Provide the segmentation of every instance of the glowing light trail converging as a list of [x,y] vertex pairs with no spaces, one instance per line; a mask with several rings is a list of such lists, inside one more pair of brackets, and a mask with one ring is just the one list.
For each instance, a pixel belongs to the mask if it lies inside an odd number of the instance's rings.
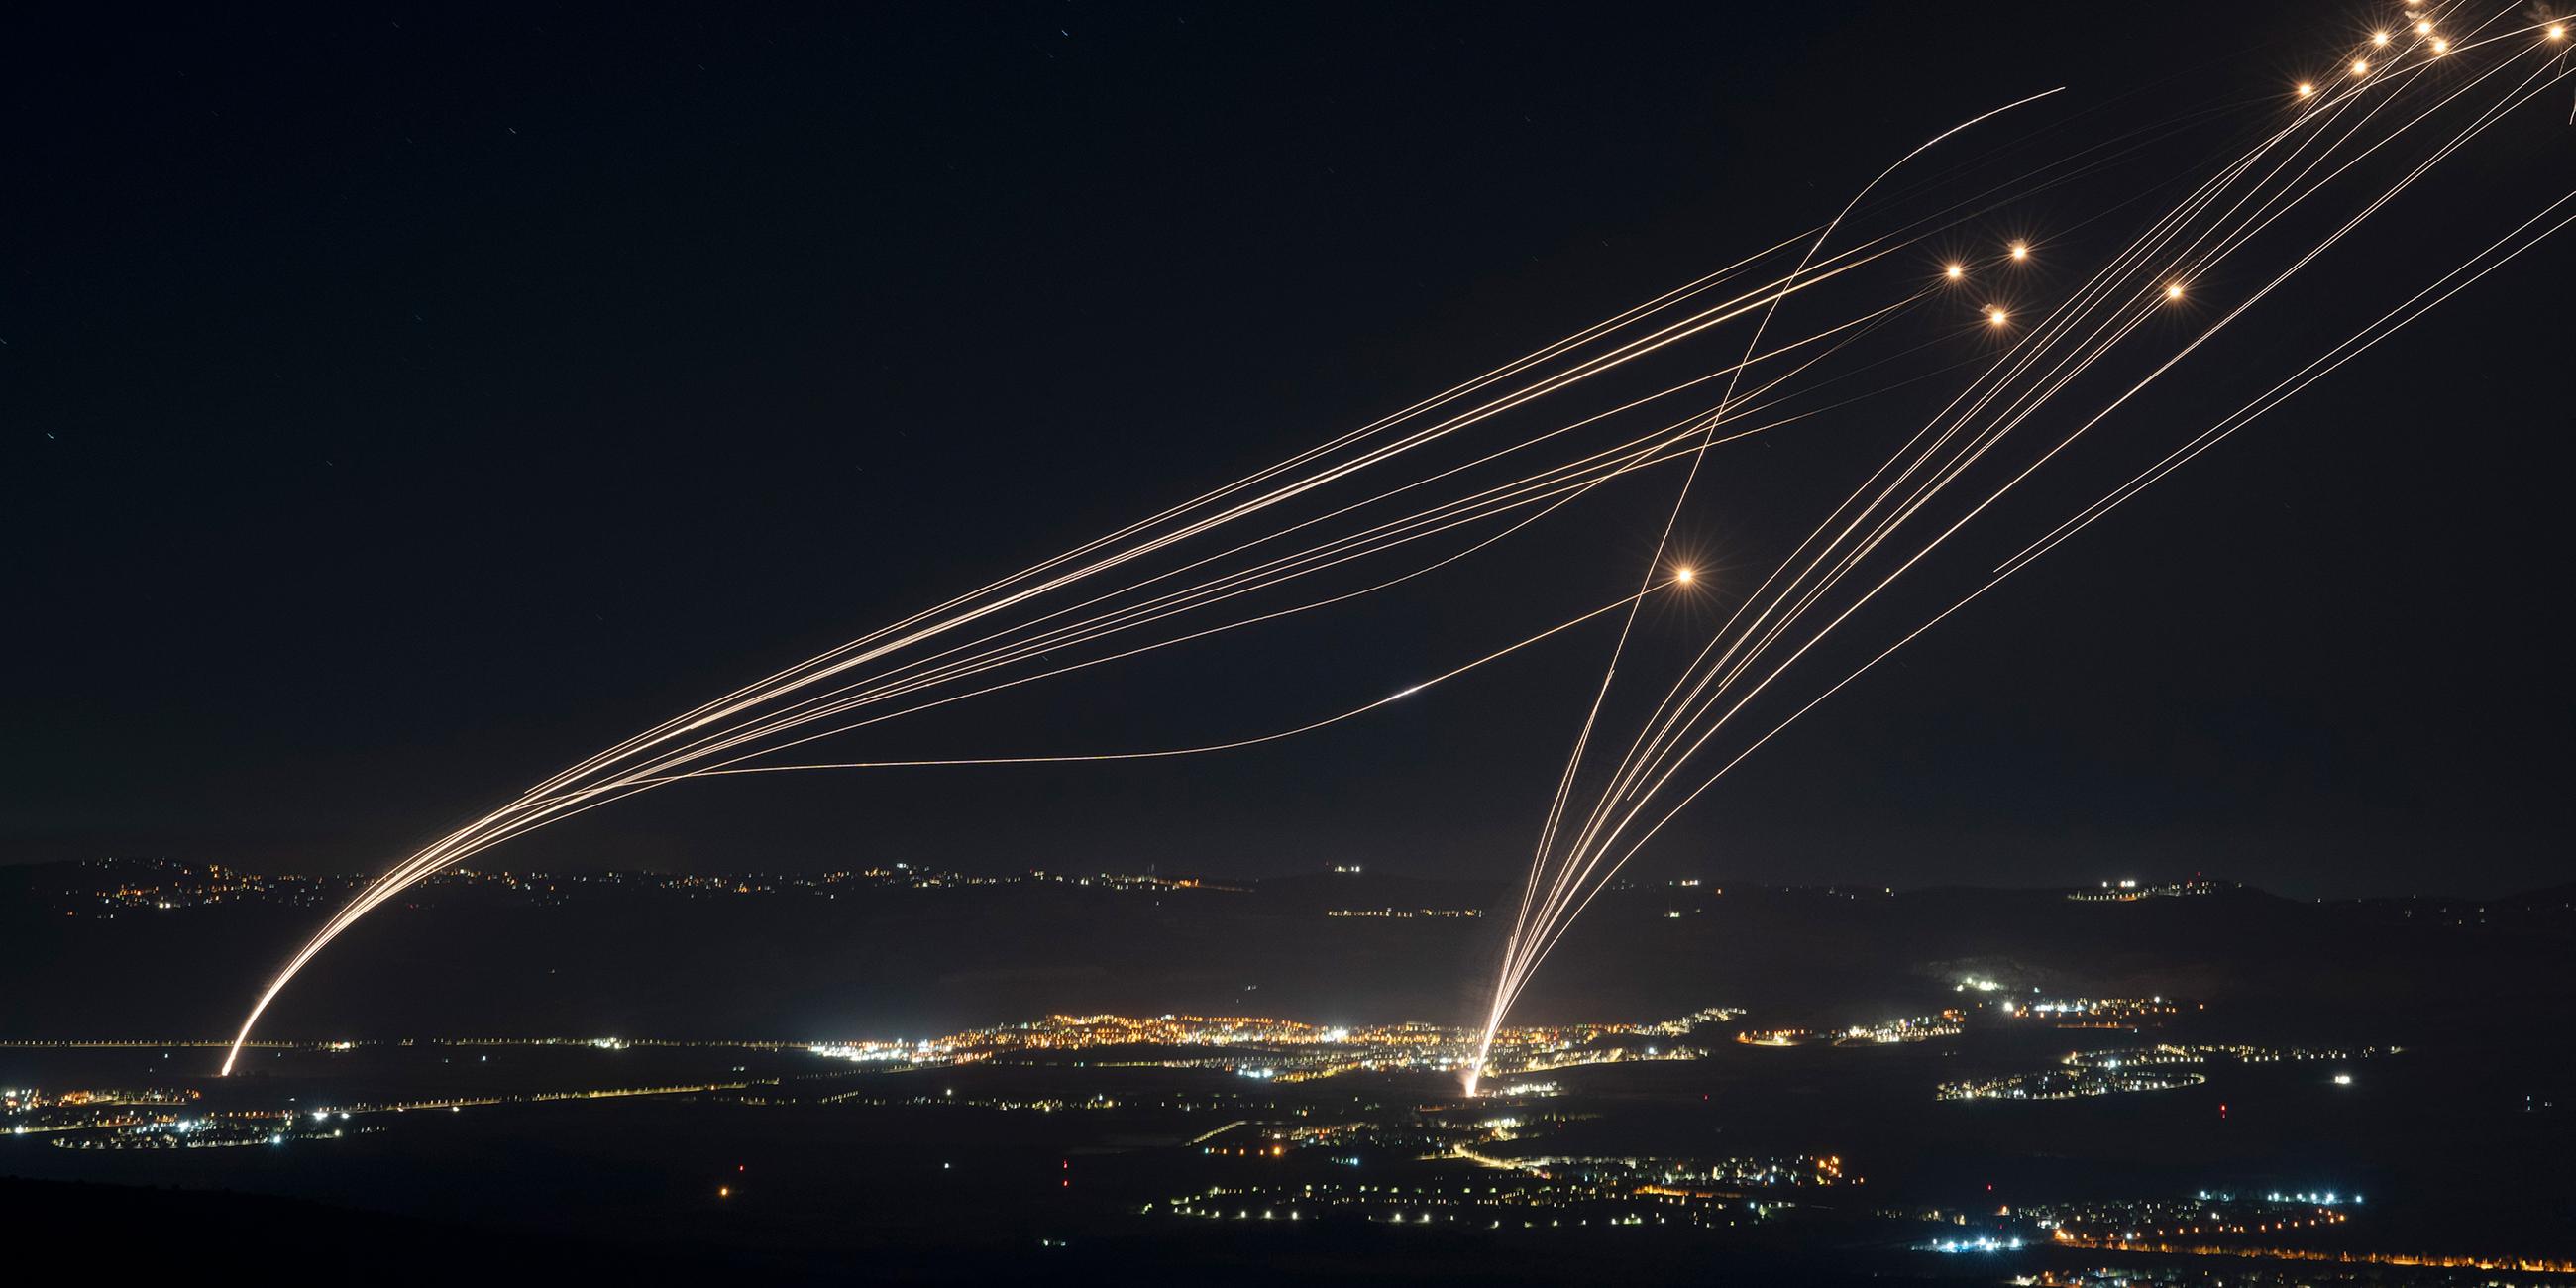
[[[1516,427],[1514,438],[1453,460],[1428,455],[1444,441],[1702,336],[1793,289],[1807,289],[1895,253],[1904,241],[1888,240],[1846,254],[1800,281],[1739,281],[1759,255],[1543,348],[1385,420],[782,671],[618,744],[545,780],[382,873],[291,954],[246,1015],[224,1067],[229,1071],[262,1013],[305,966],[357,921],[419,880],[521,834],[689,777],[737,769],[756,757],[933,707],[1364,597],[1439,570],[1510,536],[1606,483],[1766,427],[1762,422],[1711,438],[1695,412],[1668,426],[1603,444],[1600,433],[1742,366],[1728,366],[1560,423]],[[1797,403],[1830,381],[1783,389],[1905,304],[1879,306],[1765,356],[1792,363],[1757,386],[1771,426],[1813,415]],[[1209,622],[1208,610],[1346,567],[1410,558],[1373,582]],[[1215,533],[1255,531],[1219,550],[1155,568],[1152,557]],[[1348,481],[1413,460],[1418,472],[1370,489]],[[922,647],[981,623],[986,632],[934,652]],[[1322,514],[1300,512],[1298,503],[1337,497]],[[1140,575],[1104,588],[1099,583],[1132,566]],[[1539,447],[1561,454],[1532,467],[1526,458]],[[1420,508],[1387,515],[1388,504],[1411,497]],[[1737,292],[1708,302],[1721,285]]]
[[[1593,742],[1598,707],[1586,719],[1546,821],[1487,1010],[1486,1047],[1550,950],[1625,864],[1682,811],[1746,757],[1863,672],[2183,463],[2563,225],[2553,222],[2507,251],[2501,241],[2443,277],[2450,286],[2398,320],[2383,319],[2021,549],[1967,596],[1909,631],[1722,761],[1674,800],[1661,797],[1748,706],[1886,590],[2113,413],[2503,115],[2567,78],[2566,68],[2538,67],[2448,132],[2425,124],[2500,80],[2514,62],[2506,58],[2464,85],[2421,85],[2430,58],[2502,44],[2510,54],[2546,28],[2499,26],[2500,14],[2457,41],[2437,39],[2382,63],[2377,77],[2320,99],[2310,86],[2302,112],[2177,204],[2011,346],[1996,364],[1890,459],[1761,585],[1705,645],[1605,774],[1581,823],[1565,831],[1558,821]],[[2054,444],[2016,468],[1996,451],[2140,330],[2154,313],[2141,299],[2170,307],[2184,298],[2183,287],[2320,197],[2364,159],[2410,145],[2425,149],[2410,167],[2215,322],[2090,413]],[[1964,511],[1918,544],[1888,544],[1979,465],[2005,472]],[[2416,114],[2385,123],[2380,116],[2405,91],[2420,89],[2433,100]],[[1464,1077],[1472,1095],[1486,1070],[1481,1056]],[[1842,587],[1874,563],[1893,559],[1849,592]],[[2030,257],[2029,243],[2015,240],[2005,253],[2015,263]],[[2011,315],[1996,304],[1987,319],[2000,330]],[[1945,277],[1964,275],[1954,260]]]
[[[1926,151],[1982,120],[2059,95],[2056,89],[1999,107],[1930,138],[1862,187],[1832,219],[1321,444],[772,673],[577,761],[383,871],[293,950],[247,1010],[222,1067],[228,1074],[268,1007],[338,936],[427,876],[533,831],[693,778],[836,769],[1120,762],[1239,751],[1346,724],[1613,614],[1622,621],[1546,807],[1485,1014],[1486,1047],[1551,951],[1621,868],[1733,767],[1880,661],[2228,436],[2566,225],[2554,204],[2227,416],[2177,440],[2167,424],[2096,434],[2108,420],[2493,124],[2569,78],[2563,28],[2452,5],[2419,7],[2423,28],[2378,30],[2316,64],[2352,72],[2265,88],[2265,122],[2251,142],[2065,226],[2000,239],[1986,225],[1997,212],[2088,175],[2126,183],[2114,162],[2242,107],[2202,108],[1942,199]],[[1539,525],[1573,526],[1589,504],[1663,479],[1675,490],[1651,555],[1629,594],[1541,610],[1553,624],[1386,696],[1260,733],[1153,750],[957,756],[788,753],[954,705],[1291,620],[1321,621],[1423,586],[1473,561],[1501,558]],[[1856,406],[1889,424],[1888,399],[1966,373],[1908,435],[1767,574],[1740,593],[1722,568],[1676,560],[1676,535],[1714,453],[1749,436],[1817,432]],[[1899,618],[1891,589],[1935,565],[1963,531],[2026,522],[2023,485],[2108,439],[2148,462],[2005,542],[1930,618]],[[1642,606],[1661,595],[1678,604],[1712,587],[1737,599],[1659,690],[1612,681],[1652,637]],[[2136,203],[2153,214],[2085,273],[2076,229]],[[1882,631],[1827,668],[1831,685],[1798,688],[1847,628]],[[1736,736],[1761,701],[1786,709],[1751,739]],[[2039,294],[2051,274],[2078,279],[2051,303]],[[1780,325],[1799,312],[1828,319],[1810,329]]]

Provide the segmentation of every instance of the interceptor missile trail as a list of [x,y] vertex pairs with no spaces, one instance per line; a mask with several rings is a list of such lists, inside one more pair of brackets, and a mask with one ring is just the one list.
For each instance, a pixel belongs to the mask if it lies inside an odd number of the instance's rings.
[[[306,941],[270,981],[239,1029],[234,1051],[285,986],[341,932],[416,881],[514,837],[650,789],[884,719],[1374,593],[1455,562],[1620,477],[1693,454],[1691,439],[1711,443],[1763,428],[1736,420],[1712,440],[1695,413],[1670,426],[1601,446],[1597,434],[1733,368],[1725,368],[1554,426],[1543,425],[1460,461],[1430,460],[1428,473],[1350,495],[1322,516],[1292,516],[1226,548],[1154,570],[1149,556],[1217,531],[1238,532],[1276,510],[1533,403],[1712,331],[1791,289],[1805,289],[1893,254],[1900,243],[1881,240],[1794,284],[1774,279],[1708,304],[1710,292],[1742,274],[1741,265],[1631,310],[1372,426],[1102,539],[745,687],[558,773],[380,875]],[[1413,565],[1371,584],[1207,624],[1181,620],[1242,597],[1387,556],[1411,556]],[[1902,299],[1781,349],[1793,364],[1761,383],[1775,425],[1794,422],[1805,390],[1782,387],[1898,309]],[[1139,564],[1144,574],[1059,607],[1041,596]],[[987,633],[935,653],[917,647],[980,622]],[[1537,465],[1513,458],[1547,446],[1576,453]],[[1470,539],[1464,550],[1412,551],[1452,533]],[[1380,518],[1390,501],[1411,499],[1421,508]],[[907,697],[911,705],[861,715]]]
[[[1487,1034],[1494,1033],[1544,958],[1593,899],[1662,828],[1742,760],[1863,672],[2209,447],[2570,222],[2541,223],[2557,202],[2393,311],[2007,558],[1980,587],[1909,631],[1728,756],[1713,746],[1737,716],[1817,647],[1960,531],[2491,125],[2569,77],[2567,68],[2544,62],[2513,82],[2517,55],[2555,40],[2544,25],[2508,26],[2501,13],[2452,38],[2435,36],[2383,59],[2366,83],[2300,94],[2300,113],[2176,205],[2069,297],[2012,340],[2004,356],[1833,512],[1704,646],[1617,761],[1561,848],[1553,806],[1487,1010]],[[2184,284],[2244,251],[2292,211],[2312,208],[2365,159],[2390,157],[2420,147],[2404,170],[2212,323],[2024,464],[1999,454],[2012,436],[2139,331],[2156,307],[2169,309],[2186,297]],[[1923,542],[1890,545],[1941,496],[1982,467],[2005,473]],[[2426,82],[2431,60],[2483,50],[2503,55],[2465,84]],[[1690,763],[1714,753],[1722,759],[1685,794],[1662,798]],[[1558,789],[1563,798],[1591,744],[1588,727]],[[2456,128],[2429,125],[2439,114],[2474,108]],[[2001,304],[1988,307],[1988,323],[2000,329],[2014,318]],[[2399,99],[2418,90],[2430,101],[2409,116]],[[2014,240],[2006,256],[2017,263],[2032,256],[2029,242]],[[1481,1057],[1464,1077],[1472,1095],[1484,1071]],[[1893,567],[1872,568],[1881,549]],[[1965,276],[1955,259],[1944,277]]]
[[1144,751],[940,759],[861,761],[703,769],[676,776],[672,779],[835,769],[868,769],[1057,763],[1086,763],[1182,757],[1228,751],[1280,741],[1340,724],[1419,694],[1442,683],[1634,603],[1662,589],[1692,584],[1691,570],[1682,569],[1666,580],[1634,595],[1605,604],[1378,699],[1314,721],[1281,730],[1220,743]]
[[[1872,179],[1831,219],[1318,445],[741,686],[573,763],[385,870],[296,947],[248,1009],[222,1067],[228,1073],[269,1005],[338,937],[419,880],[525,834],[693,778],[814,770],[1125,761],[1227,753],[1349,723],[1609,615],[1623,622],[1549,800],[1484,1017],[1487,1045],[1552,949],[1620,869],[1734,766],[1885,657],[2252,421],[2566,225],[2546,210],[2216,423],[2111,425],[2116,415],[2504,117],[2567,81],[2565,28],[2450,4],[2320,54],[2303,81],[2271,74],[2253,101],[2199,108],[1948,197],[1914,165],[1904,186],[1881,183],[1960,129],[2061,91],[2021,99],[1935,135]],[[1553,624],[1435,675],[1317,717],[1244,719],[1265,732],[1157,749],[942,757],[798,750],[966,702],[1290,620],[1361,610],[1477,561],[1502,561],[1540,524],[1569,528],[1592,502],[1652,480],[1679,484],[1643,573],[1530,611]],[[1695,483],[1720,449],[1753,436],[1811,431],[1862,405],[1906,436],[1763,578],[1716,576],[1672,547]],[[2073,448],[2111,438],[2147,462],[2006,539],[1964,596],[1927,620],[1892,621],[1890,587],[1928,577],[1961,532],[2003,525],[2001,503],[2063,475]],[[1993,227],[1998,215],[2084,175],[2127,186],[2114,164],[2197,122],[2239,122],[2255,111],[2253,139],[2177,174],[2149,173],[2127,198],[2070,222]],[[1692,595],[1707,582],[1735,601],[1676,647],[1685,664],[1640,690],[1628,655],[1650,597]],[[2070,231],[2135,203],[2143,224],[2095,260]],[[1773,334],[1778,320],[1801,309],[1828,321]],[[1857,636],[1858,669],[1827,646]],[[1818,690],[1807,671],[1841,675]]]
[[[1552,845],[1574,781],[1634,627],[1636,616],[1633,605],[1612,650],[1541,830],[1538,859],[1533,862],[1511,939],[1504,946],[1507,963],[1518,953],[1544,857]],[[2061,86],[2011,102],[1957,124],[1922,142],[1874,176],[1820,229],[1787,278],[1793,283],[1862,200],[1890,175],[1920,154],[1962,131],[2002,113],[2062,92]],[[1646,579],[1656,576],[1690,496],[1702,458],[1694,455],[1647,562]],[[1708,432],[1712,433],[1736,398],[1741,370],[1755,359],[1766,330],[1787,291],[1772,299],[1757,322],[1742,361],[1731,374],[1717,413],[1710,418]],[[1489,1015],[1479,1054],[1469,1070],[1467,1090],[1473,1095],[1476,1079],[1503,1017],[1497,1013]],[[1495,1003],[1503,1003],[1499,987]]]
[[[424,877],[526,833],[658,787],[902,716],[1284,617],[1331,607],[1400,585],[1486,548],[1615,480],[1924,379],[1916,373],[1819,405],[1815,393],[1873,370],[1885,357],[1830,375],[1824,365],[1925,298],[1919,290],[1761,354],[1586,413],[1512,428],[1500,445],[1481,443],[1465,461],[1428,460],[1420,472],[1351,496],[1352,484],[1462,437],[1710,334],[1792,292],[1814,289],[1987,212],[2008,190],[2037,191],[2106,165],[2139,139],[2098,146],[1917,218],[1903,228],[1809,264],[1801,277],[1759,280],[1758,264],[1806,238],[1792,238],[1335,440],[736,690],[576,763],[385,871],[321,926],[276,972],[243,1021],[233,1051],[295,975],[360,918]],[[1424,561],[1370,584],[1207,623],[1204,614],[1245,597],[1393,553]],[[1702,385],[1785,359],[1733,408],[1706,408],[1639,435],[1628,421]],[[1151,557],[1215,533],[1253,534],[1225,548],[1157,569]],[[972,625],[986,633],[930,653],[921,647]],[[1321,516],[1295,517],[1294,502],[1339,495]],[[1472,540],[1462,551],[1412,550],[1454,533]],[[1100,583],[1132,566],[1142,575],[1104,590]],[[1420,507],[1392,518],[1377,517],[1400,498]],[[1077,590],[1086,597],[1066,604],[1053,592]],[[1627,435],[1603,446],[1604,429]],[[1266,527],[1272,509],[1291,517]]]

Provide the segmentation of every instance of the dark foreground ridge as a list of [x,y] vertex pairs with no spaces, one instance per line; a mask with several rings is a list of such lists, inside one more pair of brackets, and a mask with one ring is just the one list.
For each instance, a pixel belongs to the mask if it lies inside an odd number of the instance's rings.
[[[1044,1281],[1061,1284],[1454,1284],[1549,1285],[1583,1281],[1601,1271],[1598,1255],[1546,1247],[1497,1248],[1488,1240],[1355,1230],[1329,1235],[1189,1230],[1086,1241],[1086,1246],[1046,1249],[957,1247],[936,1252],[794,1253],[570,1238],[467,1224],[428,1221],[333,1205],[257,1195],[0,1177],[0,1206],[19,1229],[44,1231],[55,1246],[113,1249],[115,1256],[190,1267],[208,1274],[333,1272],[380,1284],[679,1282],[966,1284]],[[1622,1282],[1645,1284],[1733,1282],[1824,1288],[1890,1282],[1888,1275],[1820,1270],[1775,1257],[1744,1253],[1711,1257],[1706,1249],[1676,1245],[1662,1254],[1625,1255],[1618,1265]],[[1931,1282],[1900,1274],[1897,1282]]]

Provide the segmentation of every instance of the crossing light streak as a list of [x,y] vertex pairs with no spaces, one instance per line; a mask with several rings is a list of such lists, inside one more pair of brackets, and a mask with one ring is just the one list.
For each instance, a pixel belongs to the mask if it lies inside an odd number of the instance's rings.
[[[2380,85],[2429,100],[2400,112],[2345,113],[2349,92],[2299,116],[2221,168],[2041,316],[1993,367],[1933,418],[1820,525],[1706,642],[1630,739],[1606,739],[1589,719],[1558,794],[1584,796],[1561,829],[1550,815],[1486,1013],[1490,1034],[1591,902],[1660,831],[1741,762],[1853,680],[2155,481],[2570,221],[2553,222],[2481,265],[2477,257],[2445,279],[2457,283],[2399,319],[2361,334],[2067,521],[1942,612],[1908,631],[1752,739],[1716,742],[1765,691],[1782,685],[1814,651],[1966,528],[2154,383],[2504,115],[2567,79],[2569,69],[2547,65],[2510,80],[2501,64],[2454,88],[2394,72]],[[2141,314],[2121,306],[2151,259],[2177,259],[2186,273],[2149,285],[2169,303],[2181,300],[2188,278],[2259,245],[2257,236],[2305,209],[2331,229],[2306,250],[2286,249],[2287,265],[2138,380],[2013,459],[2004,456],[2044,409],[2067,400],[2080,375],[2138,342]],[[2325,213],[2341,179],[2369,155],[2413,148],[2413,162],[2339,216]],[[1481,1058],[1464,1076],[1471,1095],[1487,1071]],[[2443,36],[2426,45],[2433,56],[2459,51]],[[1601,747],[1601,768],[1585,775],[1588,747]],[[2471,113],[2463,124],[2441,117],[2452,106]],[[2009,317],[1998,303],[1987,314],[1998,327]],[[1691,768],[1712,755],[1716,768]]]
[[[577,761],[387,868],[295,948],[249,1008],[223,1065],[228,1073],[269,1005],[340,936],[421,880],[502,844],[644,793],[704,778],[809,771],[1117,762],[1230,753],[1354,722],[1609,616],[1621,619],[1602,676],[1550,792],[1484,1018],[1489,1040],[1565,934],[1629,861],[1729,771],[1870,668],[2189,460],[2565,224],[2530,225],[2443,278],[2444,284],[2202,432],[2116,413],[2506,114],[2566,82],[2560,23],[2513,25],[2502,7],[2490,21],[2453,27],[2458,43],[2417,21],[2428,57],[2461,54],[2436,73],[2401,51],[2362,83],[2297,81],[2298,111],[2279,113],[2273,87],[2223,110],[2249,119],[2243,146],[2147,191],[2121,235],[2052,238],[2052,265],[1980,309],[1995,342],[1969,342],[1942,287],[1964,281],[1967,263],[1946,258],[1938,283],[1920,278],[1921,255],[1991,241],[2024,201],[2125,154],[2128,142],[2104,141],[1966,194],[1928,184],[1877,197],[1878,180],[1984,115],[1930,138],[1866,185],[1831,219],[1269,465],[756,679]],[[1146,750],[1074,749],[934,759],[894,745],[825,752],[825,739],[893,738],[952,707],[1114,666],[1136,667],[1288,621],[1320,629],[1473,564],[1505,569],[1543,524],[1555,540],[1595,508],[1679,480],[1652,555],[1568,604],[1490,596],[1548,625],[1398,690],[1354,660],[1340,704],[1296,716],[1220,710],[1239,732]],[[1904,435],[1782,558],[1721,611],[1643,614],[1646,601],[1697,582],[1674,546],[1698,477],[1744,437],[1797,433],[1861,402]],[[2118,442],[2158,464],[1998,548],[2021,551],[1931,619],[1885,620],[1958,532],[2001,524],[2007,495],[2049,494],[2069,446],[2087,437]],[[1689,631],[1656,684],[1632,695],[1612,685],[1633,636]],[[1871,630],[1864,663],[1826,686],[1808,682],[1837,640]],[[2200,309],[2167,312],[2191,283],[2223,267],[2227,286]],[[2013,239],[2005,257],[2028,264],[2030,240]]]
[[[1606,374],[1715,333],[1790,293],[1832,282],[1967,218],[1954,210],[1767,279],[1761,266],[1804,237],[1769,248],[1323,445],[747,685],[572,765],[378,875],[291,954],[253,1003],[222,1066],[229,1072],[263,1012],[334,940],[419,880],[525,834],[690,778],[816,766],[778,765],[779,753],[990,694],[1380,595],[1479,554],[1620,479],[1790,425],[1838,405],[1815,396],[1846,376],[1798,379],[1907,310],[1902,298],[1739,361],[1573,419],[1519,425],[1498,439],[1487,426]],[[1743,399],[1641,429],[1621,428],[1715,380],[1729,380],[1761,367]],[[1239,605],[1354,566],[1389,564],[1388,572],[1361,584],[1253,609]],[[1041,757],[983,757],[947,764],[1138,758],[1170,752]],[[1452,438],[1474,444],[1467,456],[1408,463]],[[1333,509],[1305,518],[1287,506],[1337,495]]]

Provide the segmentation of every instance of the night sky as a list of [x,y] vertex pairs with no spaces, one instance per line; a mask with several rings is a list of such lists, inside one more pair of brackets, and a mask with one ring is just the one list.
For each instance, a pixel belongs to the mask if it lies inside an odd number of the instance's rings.
[[[1351,8],[1060,3],[585,13],[530,6],[69,17],[8,42],[10,275],[0,297],[1,517],[12,590],[0,863],[143,855],[291,870],[376,869],[563,764],[736,684],[1318,441],[1819,220],[1888,160],[1956,120],[2053,84],[2115,129],[2175,101],[2260,112],[2365,6],[1821,6]],[[1646,859],[1647,871],[1743,881],[2028,884],[2211,872],[2302,895],[2502,892],[2565,880],[2566,285],[2576,246],[2553,242],[2186,472],[1822,709],[1711,794]],[[1433,875],[1509,877],[1522,865],[1607,638],[1585,636],[1333,734],[1231,757],[1159,764],[797,775],[678,787],[511,845],[484,865],[810,869],[864,861],[1277,874],[1348,861]],[[1165,745],[1278,727],[1500,641],[1448,598],[1168,665],[1057,704],[961,711],[916,735],[945,754]],[[2569,131],[2547,118],[2479,152],[2457,193],[2392,212],[2394,247],[2490,236],[2569,185]],[[2348,330],[2331,286],[2274,315],[2230,357],[2257,386]],[[1683,520],[1692,547],[1753,566],[1798,521],[1718,485]],[[1634,576],[1659,513],[1599,535],[1609,593]],[[2080,189],[2017,210],[1994,234],[2079,217]],[[1276,684],[1262,649],[1297,651]]]

